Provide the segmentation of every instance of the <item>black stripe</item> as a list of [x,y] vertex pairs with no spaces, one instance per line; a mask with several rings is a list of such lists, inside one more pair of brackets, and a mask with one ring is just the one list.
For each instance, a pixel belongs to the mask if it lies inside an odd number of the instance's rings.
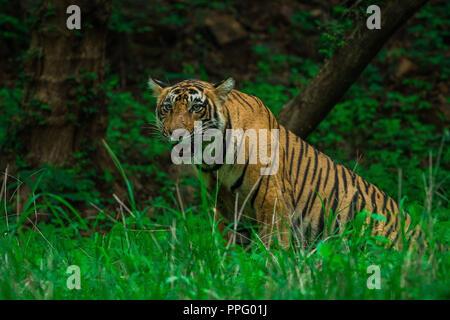
[[314,151],[314,159],[315,157],[314,165],[313,174],[311,178],[310,182],[311,184],[314,180],[317,172],[318,162],[318,157],[317,150],[313,149]]
[[268,114],[270,115],[272,114],[271,112],[265,104],[258,98],[252,95],[246,94],[251,97],[256,101],[259,106],[263,106]]
[[223,156],[226,157],[228,149],[229,149],[229,143],[231,143],[231,131],[230,134],[227,134],[226,130],[229,129],[231,129],[231,121],[228,109],[226,109],[227,111],[227,123],[225,129],[225,134],[223,134],[223,141],[224,151]]
[[360,212],[364,211],[362,210],[365,209],[366,205],[366,202],[364,196],[361,194],[362,197],[361,206],[359,210]]
[[217,107],[214,102],[210,103],[212,104],[213,114],[214,120],[217,120],[218,119],[217,108]]
[[387,200],[388,202],[388,197],[385,195],[384,194],[384,199],[382,208],[382,212],[383,212],[386,210]]
[[295,189],[295,187],[297,184],[299,174],[299,170],[301,165],[303,152],[304,150],[303,146],[303,142],[300,138],[300,150],[298,159],[296,163],[297,163],[297,169],[295,181],[293,186]]
[[347,213],[347,222],[349,219],[353,219],[354,215],[355,210],[356,212],[356,207],[354,207],[354,204],[356,204],[358,196],[358,192],[356,192],[353,196],[349,206],[349,209]]
[[[297,168],[295,182],[292,186],[291,184],[291,203],[295,210],[295,205],[294,201],[295,195],[294,197],[295,192],[295,189],[298,177],[300,165],[300,159],[302,147],[301,142],[300,145],[300,150],[298,158],[296,164],[297,162]],[[290,166],[289,171],[290,172],[289,176],[289,180],[292,185],[292,177],[293,179],[292,170],[293,160],[295,156],[295,147],[293,150],[293,154],[291,158]],[[296,137],[297,138],[296,141],[300,138]]]
[[398,239],[400,234],[401,234],[401,232],[400,227],[398,231],[397,229],[397,232],[392,242],[392,243],[396,243]]
[[390,206],[390,210],[394,212],[395,210],[394,211],[395,207],[394,202],[392,198],[389,198],[388,203],[389,201],[388,205]]
[[372,206],[373,213],[378,213],[377,211],[376,198],[375,200],[376,191],[375,187],[373,187],[373,191],[371,196]]
[[385,234],[385,237],[388,237],[391,233],[395,227],[395,222],[391,224]]
[[334,194],[334,198],[335,198],[331,209],[334,215],[335,213],[336,215],[336,209],[338,205],[339,189],[339,180],[337,166],[334,162],[335,176],[335,182],[333,188]]
[[370,185],[365,179],[362,179],[363,182],[365,186],[365,191],[367,195],[369,195],[369,191]]
[[[208,110],[209,109],[205,107],[201,112],[202,113],[199,113],[200,118],[205,118],[204,117],[205,115]],[[209,117],[210,119],[210,115],[209,113]],[[205,119],[201,119],[203,120]]]
[[302,218],[304,218],[306,214],[308,206],[308,204],[311,198],[312,194],[312,189],[310,189],[307,200],[304,207],[303,206],[302,213]]
[[240,176],[231,187],[231,192],[233,192],[242,185],[247,168],[248,168],[250,155],[249,154],[249,159],[248,157],[246,164],[245,162],[244,168],[241,175]]
[[[286,152],[289,152],[290,151],[289,146],[289,137],[288,132],[286,128],[286,127],[283,126],[285,133],[285,140],[286,148]],[[289,160],[289,153],[288,155],[288,162]],[[290,174],[290,171],[289,172]]]
[[[374,185],[373,187],[373,191],[374,190],[372,194],[371,201],[372,199],[372,203],[373,213],[379,214],[382,215],[384,215],[378,211],[378,205],[377,207],[375,196],[379,194],[377,194],[377,189]],[[382,222],[381,220],[376,220],[374,224],[374,227],[378,227]],[[379,219],[379,218],[380,217],[376,218]]]
[[[317,182],[315,186],[316,187],[312,189],[313,195],[312,200],[311,198],[311,202],[310,205],[313,209],[315,201],[318,196],[319,187],[320,187],[321,178],[322,168],[320,168],[319,173],[318,179]],[[309,206],[307,202],[307,207]]]
[[326,207],[326,199],[324,199],[324,206],[323,206],[319,215],[318,228],[317,230],[318,234],[319,234],[323,233],[324,227],[324,207]]
[[285,174],[286,166],[284,165],[286,161],[286,151],[287,150],[283,149],[283,159],[282,164],[283,162],[283,168],[281,173],[282,175],[281,180],[282,178],[282,188],[283,186],[282,192],[285,192],[285,183],[286,179],[285,178]]
[[308,159],[308,162],[305,170],[305,174],[302,185],[301,186],[298,193],[297,198],[295,202],[295,205],[296,207],[300,198],[303,193],[303,189],[305,185],[307,178],[310,164],[311,160],[310,156]]
[[[218,170],[224,165],[225,161],[223,161],[223,163],[216,164],[213,166],[208,166],[204,167],[202,166],[200,167],[201,171],[206,172],[212,172]],[[225,133],[223,136],[224,158],[226,156],[229,145],[228,145],[231,141],[231,139],[227,139],[227,135]],[[231,129],[231,118],[228,109],[226,109],[227,113],[227,120],[226,129]]]
[[336,218],[337,216],[337,212],[336,212],[338,204],[338,200],[337,195],[334,195],[334,198],[332,207],[330,208],[332,213]]
[[324,183],[324,188],[326,188],[329,176],[330,166],[329,162],[331,161],[327,158],[329,157],[326,158],[327,162],[327,169],[325,178]]
[[227,129],[232,129],[231,119],[228,108],[226,108],[227,118]]
[[231,93],[227,95],[227,98],[229,101],[238,103],[237,99],[232,96],[232,92],[229,92]]
[[389,197],[386,196],[385,201],[384,208],[383,210],[386,214],[386,225],[390,223],[392,213],[391,212],[388,208],[387,210],[387,205]]
[[[271,163],[271,164],[266,184],[266,189],[264,193],[264,195],[260,206],[261,208],[264,203],[267,195],[269,182],[272,171],[273,165],[273,163]],[[277,145],[276,143],[277,149],[275,151],[278,149],[279,141],[277,141]],[[274,161],[276,161],[274,156]]]
[[241,102],[242,105],[246,104],[247,106],[251,108],[252,111],[254,111],[253,107],[243,98],[241,96],[239,91],[234,91],[230,94],[234,95],[232,94],[236,95],[237,99],[243,102]]
[[[392,206],[391,207],[391,209],[388,208],[388,211],[389,213],[386,218],[387,222],[385,223],[389,223],[391,219],[396,219],[395,205],[394,205],[395,203],[392,198],[389,198],[388,196],[388,205]],[[397,216],[399,213],[400,212],[397,212]],[[392,229],[392,226],[391,227]]]
[[291,159],[289,166],[289,180],[292,184],[292,170],[293,160],[295,156],[295,149],[293,149]]
[[343,165],[342,168],[342,172],[343,180],[344,188],[344,192],[348,191],[347,190],[347,182],[346,173],[346,169]]
[[259,104],[258,101],[254,95],[248,93],[244,93],[249,97],[251,98],[258,104]]
[[262,201],[260,206],[261,208],[264,203],[267,195],[268,187],[269,182],[271,175],[268,175],[268,177],[266,183],[266,187]]
[[254,203],[259,191],[263,178],[263,176],[260,177],[262,178],[260,178],[257,186],[252,196],[251,201],[251,206],[254,210]]
[[232,93],[233,94],[238,97],[239,100],[242,101],[246,104],[250,106],[245,97],[243,93],[237,90],[233,90]]
[[352,186],[355,187],[356,174],[352,171],[349,171],[350,174],[352,179]]
[[360,180],[362,179],[357,179],[356,182],[356,188],[360,195],[364,198],[364,196],[361,189]]

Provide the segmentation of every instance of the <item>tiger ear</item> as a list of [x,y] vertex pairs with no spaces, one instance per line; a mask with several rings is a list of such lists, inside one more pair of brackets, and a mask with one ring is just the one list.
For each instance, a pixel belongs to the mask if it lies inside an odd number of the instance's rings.
[[235,83],[234,79],[230,77],[216,84],[214,84],[214,90],[216,95],[223,104],[227,99],[227,97],[228,93],[232,91],[234,87]]
[[169,84],[167,84],[161,81],[155,79],[149,78],[148,85],[149,87],[152,91],[155,97],[158,97],[161,93],[164,88],[169,87]]

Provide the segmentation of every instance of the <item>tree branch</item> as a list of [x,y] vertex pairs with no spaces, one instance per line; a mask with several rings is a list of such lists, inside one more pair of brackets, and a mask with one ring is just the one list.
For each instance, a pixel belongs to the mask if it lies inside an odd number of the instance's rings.
[[289,129],[304,139],[313,131],[356,80],[365,68],[377,54],[390,37],[400,27],[429,0],[388,0],[381,9],[381,29],[368,30],[365,20],[358,24],[355,29],[348,37],[343,45],[337,49],[332,57],[324,65],[316,76],[310,80],[306,87],[302,92],[283,107],[279,114],[279,121]]

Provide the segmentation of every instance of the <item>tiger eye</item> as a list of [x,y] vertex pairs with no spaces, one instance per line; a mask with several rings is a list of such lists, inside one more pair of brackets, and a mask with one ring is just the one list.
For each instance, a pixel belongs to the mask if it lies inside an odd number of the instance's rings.
[[168,112],[172,109],[172,105],[168,103],[166,103],[162,105],[162,109],[166,112]]
[[194,112],[200,112],[204,107],[204,105],[202,104],[196,104],[190,109]]

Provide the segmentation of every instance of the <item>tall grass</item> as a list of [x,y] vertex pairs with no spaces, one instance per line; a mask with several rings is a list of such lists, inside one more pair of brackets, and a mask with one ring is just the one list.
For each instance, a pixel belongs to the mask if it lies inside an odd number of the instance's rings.
[[[162,205],[158,208],[161,214],[150,220],[146,213],[148,208],[140,209],[134,198],[132,186],[119,162],[109,147],[105,144],[120,172],[129,193],[129,200],[116,198],[118,209],[116,213],[98,208],[98,215],[91,221],[83,220],[80,213],[65,200],[57,195],[41,192],[37,182],[19,217],[13,212],[7,197],[7,174],[3,180],[1,207],[4,216],[0,221],[0,299],[450,299],[450,260],[445,240],[440,246],[435,236],[430,238],[427,250],[394,250],[383,247],[369,234],[361,232],[360,220],[356,219],[352,229],[342,235],[328,238],[309,248],[282,250],[276,244],[268,251],[253,233],[249,247],[225,243],[213,218],[214,199],[208,203],[205,195],[200,206],[187,207],[182,203],[178,194],[173,197],[180,200],[177,206]],[[69,290],[67,284],[69,265],[78,265],[81,271],[81,290]],[[437,224],[430,206],[408,208],[414,216],[428,217],[426,224],[430,231]],[[381,279],[381,289],[368,289],[369,266],[379,266]],[[28,217],[36,211],[45,211],[52,215],[57,223],[42,223],[35,225]],[[99,227],[108,225],[108,233],[100,232]],[[443,231],[448,234],[448,227]]]

